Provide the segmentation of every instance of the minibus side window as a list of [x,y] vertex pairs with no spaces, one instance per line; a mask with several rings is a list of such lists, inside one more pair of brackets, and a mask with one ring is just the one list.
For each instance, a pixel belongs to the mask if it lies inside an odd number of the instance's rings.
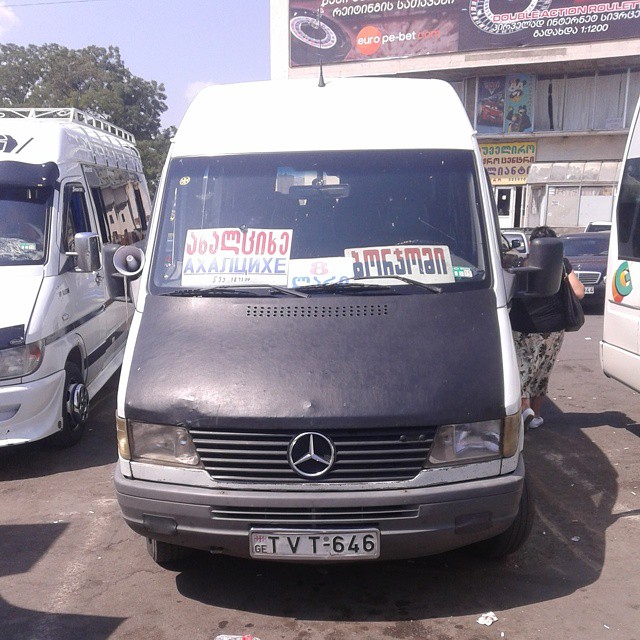
[[137,215],[134,221],[137,227],[146,232],[147,226],[147,221],[146,212],[142,197],[139,188],[135,187],[133,188],[135,200],[135,204],[137,211]]
[[116,187],[108,186],[92,189],[92,194],[98,214],[102,237],[104,242],[125,245],[131,244],[143,239],[146,233],[147,221],[142,198],[138,188],[131,181]]
[[64,214],[62,246],[64,252],[73,252],[75,249],[75,233],[90,231],[90,226],[87,205],[84,190],[81,185],[73,184],[65,186],[64,197]]
[[109,242],[109,238],[106,224],[107,216],[106,206],[100,188],[95,187],[91,189],[91,194],[94,202],[103,243]]
[[618,259],[640,261],[640,158],[630,158],[625,165],[617,207],[618,243]]

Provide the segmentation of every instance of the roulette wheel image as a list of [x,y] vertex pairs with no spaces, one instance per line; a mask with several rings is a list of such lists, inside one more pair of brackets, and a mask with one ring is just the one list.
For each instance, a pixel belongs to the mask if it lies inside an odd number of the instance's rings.
[[351,48],[351,41],[340,25],[334,21],[307,9],[300,9],[292,8],[290,12],[291,61],[296,64],[316,64],[320,62],[336,62],[344,59]]
[[522,23],[515,22],[507,23],[496,22],[494,18],[519,10],[529,13],[535,11],[540,11],[547,10],[550,6],[553,0],[531,0],[527,6],[522,8],[510,6],[514,3],[508,2],[503,8],[508,9],[505,13],[499,12],[494,12],[491,8],[491,0],[471,0],[469,8],[469,16],[478,29],[487,33],[501,35],[506,35],[521,30],[523,27]]

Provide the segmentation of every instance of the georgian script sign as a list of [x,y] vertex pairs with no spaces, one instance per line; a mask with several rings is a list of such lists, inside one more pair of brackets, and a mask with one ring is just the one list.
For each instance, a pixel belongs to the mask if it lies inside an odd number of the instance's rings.
[[479,144],[482,155],[483,163],[489,175],[493,186],[525,184],[530,169],[536,158],[536,142],[526,141],[528,142],[516,142],[489,144],[483,143]]
[[248,284],[269,284],[283,286],[287,285],[292,235],[292,229],[260,229],[216,228],[189,230],[186,235],[184,258],[182,268],[182,286],[193,286]]

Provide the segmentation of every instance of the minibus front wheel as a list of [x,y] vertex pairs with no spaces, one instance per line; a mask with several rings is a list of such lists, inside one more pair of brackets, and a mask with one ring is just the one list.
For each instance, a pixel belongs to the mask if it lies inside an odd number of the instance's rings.
[[151,538],[146,538],[147,551],[155,563],[165,568],[172,568],[176,567],[183,561],[193,555],[194,550],[189,548],[164,542]]
[[80,368],[73,362],[69,361],[65,366],[65,380],[62,399],[62,428],[50,438],[54,444],[61,447],[69,447],[78,443],[83,434],[89,411],[89,394]]
[[535,517],[535,506],[533,496],[528,477],[525,475],[518,513],[512,523],[506,531],[492,538],[471,545],[470,549],[479,555],[495,559],[502,558],[515,552],[521,548],[529,537]]

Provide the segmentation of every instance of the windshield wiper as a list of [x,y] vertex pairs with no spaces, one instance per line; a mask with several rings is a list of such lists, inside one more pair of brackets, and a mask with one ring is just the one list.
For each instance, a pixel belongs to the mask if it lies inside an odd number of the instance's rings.
[[345,294],[372,293],[382,291],[390,291],[389,285],[371,284],[367,284],[355,282],[335,282],[331,283],[298,286],[296,291],[309,292],[325,292]]
[[[359,277],[355,280],[358,282],[362,280],[396,279],[409,284],[414,285],[434,293],[441,294],[443,291],[442,287],[415,280],[404,276],[396,275],[383,275],[379,276],[367,276]],[[383,287],[387,285],[379,285]]]
[[235,288],[212,287],[210,288],[198,288],[176,289],[166,292],[161,293],[158,295],[174,297],[214,297],[218,296],[222,297],[227,296],[235,296],[256,297],[258,294],[252,291],[245,291]]
[[268,284],[250,284],[246,285],[225,285],[203,288],[176,289],[160,295],[180,297],[214,297],[218,296],[256,297],[260,297],[259,289],[266,290],[268,295],[273,295],[276,293],[298,297],[309,297],[308,294],[284,287]]

